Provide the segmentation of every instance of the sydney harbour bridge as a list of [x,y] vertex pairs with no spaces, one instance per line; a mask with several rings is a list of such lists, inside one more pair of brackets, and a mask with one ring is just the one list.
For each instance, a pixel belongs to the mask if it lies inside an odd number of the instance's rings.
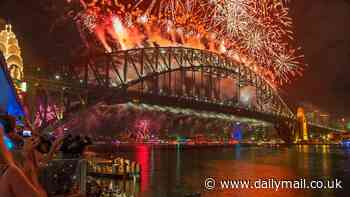
[[[224,56],[209,51],[182,47],[154,47],[119,51],[82,57],[78,65],[58,65],[28,70],[25,76],[29,89],[25,100],[32,120],[40,118],[40,128],[44,130],[56,128],[75,116],[79,116],[79,112],[87,109],[102,101],[111,104],[131,102],[137,102],[157,105],[177,107],[202,111],[204,113],[208,111],[245,117],[268,122],[274,125],[280,137],[287,142],[292,142],[298,140],[306,140],[308,135],[305,130],[305,124],[312,131],[342,131],[309,122],[292,111],[279,95],[277,90],[255,71],[246,66]],[[58,118],[55,122],[49,121],[48,114],[54,111]]]

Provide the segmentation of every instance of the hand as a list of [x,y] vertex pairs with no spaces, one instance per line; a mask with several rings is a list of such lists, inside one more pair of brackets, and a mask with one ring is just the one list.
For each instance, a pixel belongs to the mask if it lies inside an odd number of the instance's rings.
[[40,138],[35,136],[28,138],[24,140],[24,143],[23,150],[28,153],[28,152],[32,152],[40,143]]
[[24,137],[22,137],[15,132],[11,132],[6,135],[12,140],[16,142],[23,142],[24,141],[23,138]]
[[59,148],[62,143],[64,139],[64,137],[62,136],[60,137],[58,137],[53,143],[49,152],[49,153],[46,158],[45,163],[49,162],[53,157],[55,153],[59,150]]
[[58,151],[58,150],[64,139],[64,136],[60,136],[62,137],[59,137],[54,141],[52,145],[52,149],[54,152]]

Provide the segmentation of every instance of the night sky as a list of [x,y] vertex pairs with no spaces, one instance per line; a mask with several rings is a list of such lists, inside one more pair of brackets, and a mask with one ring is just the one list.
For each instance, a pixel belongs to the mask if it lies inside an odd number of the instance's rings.
[[[281,94],[283,98],[286,98],[291,106],[295,106],[302,102],[312,103],[325,111],[341,116],[345,115],[350,117],[350,107],[348,107],[350,100],[350,0],[291,0],[291,15],[294,20],[295,41],[297,45],[302,47],[305,57],[305,61],[309,66],[305,68],[304,76],[294,80],[291,85],[283,87]],[[50,28],[53,22],[58,19],[58,14],[49,12],[43,5],[50,0],[0,0],[0,18],[4,18],[12,24],[15,32],[18,36],[24,59],[25,65],[44,65],[69,62],[73,60],[79,52],[79,36],[72,24],[67,23],[59,26],[50,33]],[[57,3],[64,0],[56,0]]]

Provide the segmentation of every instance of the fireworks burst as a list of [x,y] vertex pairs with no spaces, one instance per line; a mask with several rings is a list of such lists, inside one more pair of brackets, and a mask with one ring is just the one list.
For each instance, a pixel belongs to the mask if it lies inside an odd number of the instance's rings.
[[[290,43],[293,39],[292,24],[292,20],[288,15],[288,8],[289,0],[132,0],[89,0],[75,0],[81,4],[81,8],[74,19],[85,32],[94,34],[108,53],[114,50],[122,50],[139,47],[154,46],[182,46],[208,50],[228,56],[233,57],[239,56],[247,60],[242,63],[257,70],[275,85],[281,85],[289,81],[296,76],[301,74],[302,68],[300,61],[302,58]],[[107,37],[113,38],[113,42],[118,44],[112,46]],[[74,1],[70,0],[69,5]]]

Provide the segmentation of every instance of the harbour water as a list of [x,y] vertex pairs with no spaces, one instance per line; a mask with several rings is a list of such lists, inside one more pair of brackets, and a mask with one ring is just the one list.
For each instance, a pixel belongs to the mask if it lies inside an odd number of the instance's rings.
[[[261,197],[274,196],[297,196],[318,197],[341,196],[349,196],[350,192],[350,149],[346,149],[338,146],[324,145],[300,145],[272,147],[235,145],[228,147],[183,147],[179,145],[172,147],[167,147],[147,145],[135,145],[133,146],[123,146],[105,149],[104,153],[108,152],[134,160],[140,163],[142,167],[141,172],[140,183],[131,187],[127,184],[119,182],[113,184],[118,186],[120,190],[125,196],[150,197],[183,197],[191,195],[204,197],[245,196],[257,196]],[[260,180],[295,180],[305,179],[307,183],[313,181],[341,181],[341,188],[333,189],[282,189],[270,188],[220,189],[219,181],[224,179],[257,181]],[[216,182],[216,188],[212,190],[205,189],[205,180],[212,177]]]

